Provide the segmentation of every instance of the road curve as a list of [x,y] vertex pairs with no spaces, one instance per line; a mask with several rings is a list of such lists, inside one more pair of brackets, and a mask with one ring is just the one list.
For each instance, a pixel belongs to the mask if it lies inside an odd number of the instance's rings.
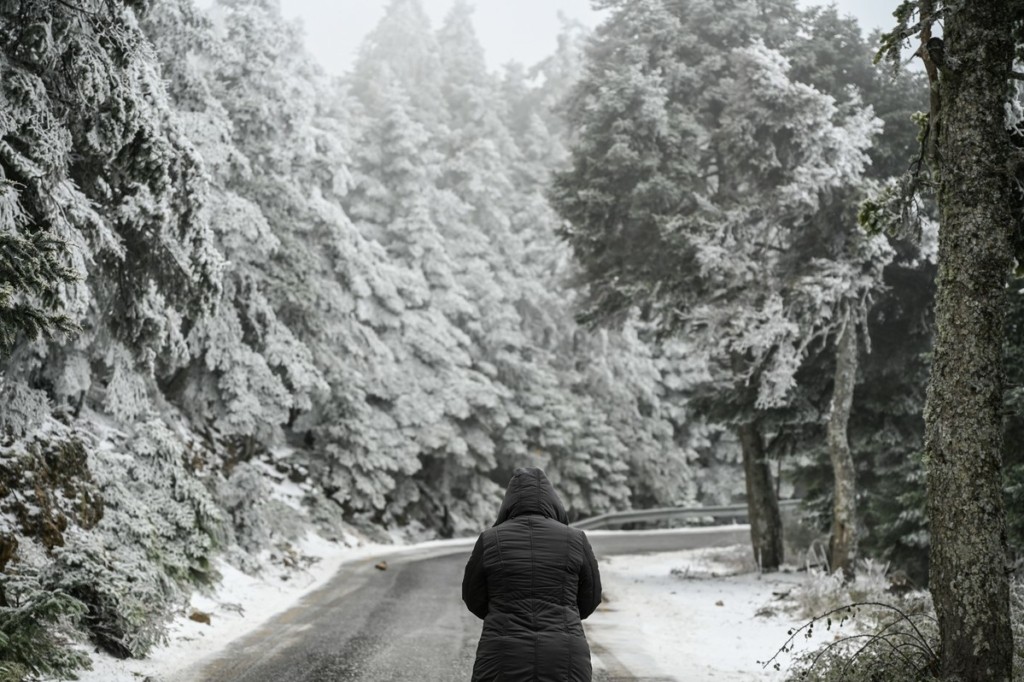
[[[463,682],[469,678],[481,625],[463,606],[460,595],[462,573],[473,539],[439,545],[385,551],[372,559],[344,565],[325,585],[305,596],[296,606],[277,616],[217,654],[177,673],[169,682],[393,682],[405,680],[425,682]],[[735,544],[749,540],[749,526],[651,531],[591,531],[587,533],[598,557]],[[633,677],[601,643],[590,638],[595,660],[595,682],[605,682],[650,679]],[[382,559],[387,561],[386,571],[373,566]]]

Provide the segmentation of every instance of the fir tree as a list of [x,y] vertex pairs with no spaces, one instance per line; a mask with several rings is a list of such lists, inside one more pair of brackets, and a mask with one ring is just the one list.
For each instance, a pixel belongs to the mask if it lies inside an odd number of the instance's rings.
[[[6,243],[26,257],[15,270],[7,269],[3,286],[5,344],[14,341],[14,326],[70,328],[72,322],[87,329],[79,347],[116,341],[133,348],[123,375],[165,373],[184,362],[182,336],[189,324],[203,316],[219,293],[219,259],[200,211],[206,186],[197,157],[174,116],[146,42],[126,3],[93,3],[81,9],[56,2],[10,6],[3,20],[4,59],[2,132],[3,178],[2,220]],[[46,361],[52,370],[64,360],[60,353]]]
[[[837,111],[833,99],[788,78],[788,62],[769,45],[783,43],[786,20],[796,15],[792,6],[780,1],[762,12],[743,2],[713,21],[706,3],[667,4],[653,0],[641,3],[607,3],[614,11],[589,48],[586,74],[574,96],[569,120],[586,130],[573,147],[573,168],[557,176],[552,199],[569,224],[564,234],[584,268],[589,297],[581,319],[594,323],[615,321],[637,306],[658,317],[665,332],[681,330],[704,339],[717,353],[710,369],[724,392],[741,394],[732,417],[743,445],[755,549],[765,568],[775,568],[781,560],[781,542],[770,472],[764,458],[764,429],[757,411],[784,404],[807,348],[831,318],[830,307],[793,304],[805,295],[798,282],[814,282],[814,272],[794,273],[783,255],[805,233],[825,194],[858,181],[866,162],[865,151],[875,127],[868,110]],[[760,35],[764,41],[747,42],[743,35]],[[770,14],[780,21],[761,24]]]
[[[232,111],[213,94],[216,89],[211,84],[218,75],[201,65],[236,56],[227,43],[216,35],[211,22],[188,2],[163,4],[147,17],[145,26],[163,60],[162,67],[181,115],[189,124],[192,140],[203,156],[212,187],[203,213],[216,232],[218,246],[228,260],[224,275],[224,291],[216,314],[194,326],[188,338],[193,361],[175,379],[170,392],[197,424],[211,427],[224,439],[259,437],[272,442],[293,411],[308,410],[315,392],[326,388],[308,349],[279,317],[269,294],[275,279],[268,267],[282,246],[260,205],[246,195],[255,178],[249,142],[231,117]],[[266,57],[281,62],[282,52]],[[287,265],[280,261],[276,270],[283,271]]]

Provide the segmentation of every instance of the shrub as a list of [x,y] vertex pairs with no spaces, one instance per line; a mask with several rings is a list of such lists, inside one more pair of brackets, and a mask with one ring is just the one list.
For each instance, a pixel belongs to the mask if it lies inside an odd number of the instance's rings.
[[[804,625],[789,632],[789,638],[768,663],[779,669],[779,654],[795,654],[795,660],[789,671],[788,679],[815,682],[861,681],[868,682],[916,682],[933,678],[938,668],[938,629],[930,598],[923,592],[905,592],[908,586],[902,571],[890,576],[887,563],[866,559],[859,562],[855,580],[846,584],[840,575],[812,569],[803,585],[792,593],[791,599],[800,615],[810,619]],[[822,628],[837,632],[832,640],[806,652],[795,653],[799,638],[811,639]]]
[[[828,629],[850,627],[848,632],[814,650],[798,654],[786,679],[807,682],[919,682],[938,678],[939,660],[937,653],[938,630],[937,621],[932,614],[913,603],[906,609],[882,602],[852,603],[821,614],[799,628],[790,631],[790,638],[768,663],[779,669],[779,664],[775,662],[779,654],[792,652],[798,636],[812,637],[815,627]],[[857,619],[865,614],[872,625],[864,632],[855,627]]]
[[118,658],[139,657],[163,641],[164,628],[172,607],[183,598],[174,581],[146,560],[145,554],[133,546],[110,547],[100,533],[69,532],[67,545],[55,552],[56,560],[48,569],[49,582],[84,603],[86,611],[82,618],[82,625],[101,648]]
[[91,532],[74,526],[64,533],[64,545],[53,549],[53,560],[46,569],[45,584],[80,600],[87,607],[81,621],[98,645],[119,658],[142,656],[164,639],[165,625],[173,610],[185,600],[186,586],[209,583],[217,577],[211,561],[216,545],[224,538],[224,518],[208,491],[188,468],[184,443],[162,421],[154,420],[141,425],[123,450],[108,441],[90,453],[89,465],[105,500],[105,515]]
[[234,541],[247,554],[253,555],[270,545],[272,533],[267,509],[270,499],[271,490],[266,478],[255,463],[244,461],[231,469],[230,476],[219,481],[216,490],[217,500],[230,518],[230,528]]
[[[869,562],[861,566],[857,584],[846,586],[823,573],[812,578],[793,596],[801,611],[825,605],[844,595],[853,596],[853,603],[843,606],[826,608],[800,628],[789,632],[790,638],[768,663],[776,666],[779,653],[793,653],[798,636],[811,637],[815,627],[849,627],[848,633],[812,651],[798,654],[787,679],[814,682],[891,682],[917,682],[939,678],[938,628],[930,598],[920,593],[896,600],[886,593],[885,565]],[[1014,643],[1013,679],[1024,679],[1024,582],[1014,581],[1011,585],[1011,621]]]
[[89,666],[88,657],[82,652],[68,646],[77,624],[86,611],[85,605],[65,592],[43,590],[34,571],[12,570],[5,574],[5,605],[0,606],[0,682],[19,682],[30,675],[43,675],[65,677],[73,675],[74,671]]

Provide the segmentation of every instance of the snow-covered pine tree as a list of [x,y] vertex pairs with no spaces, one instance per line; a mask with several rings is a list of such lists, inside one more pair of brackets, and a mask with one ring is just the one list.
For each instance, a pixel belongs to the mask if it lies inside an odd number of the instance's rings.
[[[162,637],[162,622],[186,583],[207,581],[218,514],[205,490],[186,468],[186,453],[178,434],[156,419],[139,419],[163,404],[162,386],[189,362],[188,330],[207,319],[219,296],[221,259],[203,212],[209,189],[203,167],[166,92],[153,52],[138,24],[148,7],[134,2],[42,2],[0,7],[0,90],[0,164],[4,178],[3,231],[13,248],[21,250],[20,290],[2,286],[4,305],[42,303],[50,310],[59,310],[82,331],[73,340],[45,344],[22,336],[0,369],[6,485],[0,503],[8,511],[27,498],[42,502],[41,515],[61,513],[46,531],[25,524],[5,530],[5,575],[17,575],[18,601],[31,605],[41,591],[55,595],[54,604],[72,597],[68,623],[80,623],[103,646],[123,655],[140,653]],[[135,432],[111,469],[105,469],[101,448],[115,429],[107,417]],[[28,247],[50,249],[58,240],[70,245],[66,252],[52,251],[53,266],[44,289],[30,292],[39,270]],[[108,475],[119,482],[109,489],[92,478]],[[138,514],[128,520],[118,512],[131,504]],[[54,421],[51,409],[71,426]]]
[[[87,389],[98,384],[99,392],[89,404],[103,404],[103,385],[111,398],[106,407],[116,412],[135,411],[115,400],[118,394],[139,395],[137,387],[172,372],[188,359],[183,337],[186,329],[204,316],[218,295],[220,259],[200,210],[205,194],[205,181],[198,158],[175,117],[147,44],[127,3],[92,3],[84,9],[57,2],[43,2],[7,7],[2,38],[5,44],[3,138],[4,211],[5,233],[16,239],[11,246],[37,254],[23,261],[21,290],[3,298],[19,307],[41,301],[47,310],[59,310],[85,331],[71,349],[39,346],[25,350],[44,361],[47,382],[74,393],[54,395],[58,402],[81,406]],[[50,253],[46,287],[31,292],[35,258]],[[30,382],[43,379],[23,354],[15,373]],[[70,251],[54,251],[58,242],[70,245]],[[66,372],[76,375],[73,380],[61,381]]]
[[[512,419],[501,436],[499,455],[504,471],[535,460],[544,463],[572,515],[598,513],[629,504],[628,470],[630,454],[648,452],[638,433],[649,435],[652,425],[635,411],[635,396],[629,391],[587,390],[587,384],[608,356],[588,344],[575,343],[574,355],[593,351],[602,363],[563,363],[557,352],[578,330],[557,321],[571,319],[564,283],[551,270],[564,250],[553,237],[557,219],[542,201],[543,184],[562,144],[547,149],[547,156],[537,155],[537,145],[556,140],[544,128],[536,102],[503,102],[501,81],[487,71],[471,19],[472,8],[466,2],[457,2],[444,20],[438,39],[443,70],[442,90],[447,106],[447,134],[441,138],[445,159],[440,183],[466,207],[441,223],[454,257],[462,266],[459,276],[480,306],[482,328],[473,335],[485,360],[496,367],[499,380],[511,390],[506,407]],[[537,134],[541,139],[520,137],[534,146],[534,159],[527,156],[505,124],[503,114],[516,106],[534,111],[520,111],[532,125],[521,132]],[[536,101],[536,91],[524,92]]]
[[[405,306],[382,250],[359,236],[342,209],[341,200],[349,186],[347,135],[339,116],[336,90],[303,49],[298,27],[283,20],[278,3],[236,0],[219,4],[224,49],[206,57],[209,81],[228,122],[214,136],[210,150],[221,160],[224,219],[237,263],[234,308],[225,320],[238,319],[234,333],[226,326],[224,350],[213,344],[209,349],[222,359],[220,384],[209,392],[223,400],[264,394],[263,412],[247,411],[242,401],[239,414],[267,414],[308,457],[314,485],[328,498],[349,509],[383,510],[386,495],[395,490],[394,474],[416,470],[419,466],[390,417],[381,414],[372,396],[386,393],[379,383],[393,359],[376,334],[375,326],[395,326]],[[257,380],[261,373],[244,374],[246,363],[270,368],[261,375],[275,382],[223,384],[234,376]],[[227,416],[237,405],[228,401]]]
[[584,131],[573,146],[573,168],[557,175],[552,199],[568,224],[564,233],[583,267],[590,294],[583,318],[593,322],[614,322],[636,306],[659,319],[664,331],[680,330],[713,351],[711,370],[726,402],[735,406],[731,417],[743,448],[755,552],[765,568],[776,568],[782,559],[780,524],[764,448],[765,431],[758,412],[785,403],[795,373],[828,310],[822,307],[808,321],[788,317],[791,273],[781,257],[819,209],[822,195],[859,181],[866,161],[865,150],[876,127],[869,110],[838,111],[832,98],[788,78],[788,61],[771,45],[782,45],[796,6],[783,0],[764,7],[738,2],[724,13],[701,1],[678,3],[649,1],[603,3],[613,12],[590,44],[585,75],[571,105],[570,120]]
[[[361,232],[384,246],[396,267],[395,284],[408,305],[396,328],[379,332],[397,360],[385,403],[392,403],[397,417],[424,468],[405,486],[418,514],[426,520],[439,520],[446,514],[456,530],[475,525],[491,514],[496,488],[486,475],[496,467],[492,434],[506,419],[498,404],[501,391],[477,360],[471,333],[482,328],[482,306],[460,276],[456,250],[442,231],[442,221],[448,210],[462,210],[456,197],[439,186],[443,170],[436,132],[422,122],[431,118],[415,110],[422,93],[409,92],[399,75],[406,67],[399,61],[372,65],[380,76],[372,94],[359,100],[365,119],[354,152],[354,185],[346,204]],[[384,24],[396,18],[386,14],[377,33],[391,34]],[[352,80],[366,77],[358,64]],[[429,32],[429,25],[424,23],[419,30]]]
[[[216,97],[209,65],[236,55],[226,38],[217,35],[211,21],[188,0],[159,4],[143,23],[161,59],[161,67],[182,120],[187,121],[191,139],[204,160],[211,187],[203,213],[215,232],[218,247],[225,256],[224,289],[216,313],[191,329],[188,340],[193,358],[169,386],[169,395],[189,415],[198,429],[211,429],[215,436],[237,447],[248,438],[268,444],[280,439],[280,427],[289,422],[292,411],[308,410],[315,393],[327,389],[309,350],[279,317],[269,297],[274,282],[289,264],[283,260],[274,261],[281,244],[259,205],[252,200],[253,163],[235,140],[246,139],[246,151],[251,153],[249,139],[259,134],[234,123],[226,106]],[[284,62],[284,51],[264,56],[269,60]],[[299,119],[301,115],[280,111],[277,116]]]
[[373,109],[378,92],[378,84],[394,78],[411,100],[410,114],[431,133],[436,133],[443,126],[444,104],[441,93],[441,67],[439,49],[421,0],[389,0],[382,19],[361,44],[355,65],[348,77],[353,97]]
[[[565,167],[571,131],[559,112],[578,74],[582,56],[583,29],[569,22],[564,28],[555,54],[527,71],[514,65],[507,68],[500,87],[504,101],[503,120],[515,139],[518,155],[504,162],[518,194],[510,209],[511,229],[522,245],[519,311],[536,359],[541,352],[550,368],[543,374],[516,373],[531,379],[514,384],[524,393],[534,397],[544,375],[557,382],[559,391],[536,408],[541,417],[560,401],[572,405],[572,421],[554,421],[544,430],[530,429],[532,440],[512,428],[507,433],[509,445],[523,451],[546,452],[553,435],[571,428],[568,438],[559,434],[558,442],[573,443],[574,439],[593,440],[580,418],[613,427],[593,429],[607,438],[589,446],[605,453],[625,453],[625,459],[599,454],[593,464],[604,470],[606,489],[590,485],[584,478],[589,472],[580,466],[569,450],[550,460],[556,471],[562,461],[579,472],[569,485],[595,493],[590,497],[614,508],[628,502],[617,482],[623,474],[629,493],[628,504],[642,506],[681,504],[693,501],[697,471],[690,465],[707,444],[706,430],[686,404],[685,391],[693,387],[688,372],[702,362],[688,348],[677,369],[661,363],[666,347],[638,326],[592,332],[582,328],[572,318],[578,295],[572,288],[578,272],[567,246],[555,234],[560,221],[545,197],[552,173]],[[598,513],[601,508],[586,509],[587,496],[579,496],[581,513]]]
[[880,54],[896,64],[911,35],[929,78],[931,99],[922,160],[913,181],[926,172],[935,185],[939,217],[934,342],[925,418],[925,445],[931,542],[929,585],[939,622],[941,678],[952,680],[1009,680],[1013,672],[1014,647],[1010,612],[1002,463],[1003,459],[1005,299],[1009,276],[1021,256],[1019,170],[1014,134],[1014,64],[1019,61],[1021,7],[1016,2],[954,3],[907,0],[894,13],[898,25],[884,35]]

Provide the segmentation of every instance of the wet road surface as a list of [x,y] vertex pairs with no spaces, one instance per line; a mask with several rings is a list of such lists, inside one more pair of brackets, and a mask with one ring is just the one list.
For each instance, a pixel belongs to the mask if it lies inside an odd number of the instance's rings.
[[[223,652],[175,675],[169,682],[399,682],[404,680],[426,682],[465,682],[469,678],[482,623],[466,610],[461,600],[461,577],[473,540],[459,544],[422,550],[386,552],[372,559],[345,565],[329,582],[253,632],[228,646]],[[747,541],[750,532],[746,525],[697,531],[592,531],[587,534],[598,556],[663,551],[734,544]],[[595,659],[595,682],[654,682],[654,678],[634,678],[599,641],[590,640]],[[387,559],[388,569],[381,571],[373,566],[382,558]]]

